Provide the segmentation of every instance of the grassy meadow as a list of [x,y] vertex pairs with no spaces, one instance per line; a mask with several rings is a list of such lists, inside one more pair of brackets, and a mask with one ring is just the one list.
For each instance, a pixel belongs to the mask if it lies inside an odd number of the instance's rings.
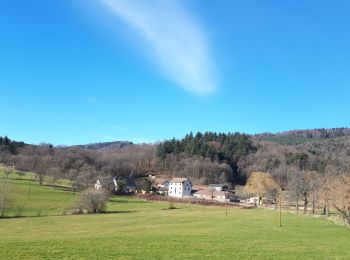
[[57,215],[62,214],[63,211],[71,209],[74,203],[76,195],[72,194],[68,180],[58,180],[55,184],[54,188],[51,187],[51,182],[48,177],[41,187],[36,180],[35,182],[35,175],[31,173],[28,173],[21,177],[13,171],[7,177],[0,168],[0,181],[5,182],[9,182],[11,184],[11,191],[13,203],[13,207],[7,215],[10,216],[15,216],[22,207],[22,216],[40,216]]
[[62,180],[62,187],[39,186],[36,182],[32,184],[30,196],[28,200],[28,185],[30,174],[20,181],[17,174],[11,174],[8,179],[4,175],[0,175],[0,181],[12,181],[15,195],[15,202],[25,207],[21,218],[0,219],[0,259],[7,259],[155,259],[320,259],[350,259],[350,229],[322,219],[283,213],[283,227],[279,226],[279,212],[257,209],[239,209],[229,208],[227,217],[224,208],[206,207],[185,204],[175,204],[176,209],[169,210],[166,202],[149,202],[129,197],[114,197],[109,200],[107,213],[95,215],[59,215],[74,205],[75,195],[64,187],[68,184]]

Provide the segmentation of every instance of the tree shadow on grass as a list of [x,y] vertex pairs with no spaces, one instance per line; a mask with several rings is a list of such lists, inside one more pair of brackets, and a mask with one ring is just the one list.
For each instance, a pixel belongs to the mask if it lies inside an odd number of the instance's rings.
[[[71,187],[59,185],[57,183],[57,185],[45,184],[40,185],[37,181],[33,180],[32,181],[32,185],[38,187],[43,187],[50,188],[52,190],[57,190],[62,191],[73,192],[73,188]],[[16,185],[29,186],[31,181],[32,180],[28,180],[22,179],[22,181],[26,181],[28,182],[16,183]]]
[[168,208],[170,207],[166,208],[162,208],[159,210],[178,210],[183,208],[176,207]]
[[[71,192],[73,192],[73,188],[69,187],[63,186],[54,185],[54,189],[57,190],[65,191],[73,193]],[[44,185],[50,187],[52,188],[52,186],[50,185]]]
[[107,211],[100,214],[119,214],[130,213],[134,213],[139,211],[133,210],[122,210],[118,211]]
[[108,199],[109,202],[114,203],[124,203],[137,204],[148,203],[147,201],[137,200],[131,200],[133,201],[125,200],[115,199],[111,198],[113,199]]

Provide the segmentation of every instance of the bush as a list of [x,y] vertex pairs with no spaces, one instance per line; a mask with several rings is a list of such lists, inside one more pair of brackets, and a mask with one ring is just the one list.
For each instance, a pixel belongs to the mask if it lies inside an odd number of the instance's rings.
[[102,190],[91,189],[87,189],[81,193],[78,198],[76,206],[78,210],[82,212],[91,214],[94,213],[100,213],[105,211],[108,198],[108,195],[106,191]]
[[176,209],[176,207],[175,207],[173,202],[169,202],[168,210],[169,209]]

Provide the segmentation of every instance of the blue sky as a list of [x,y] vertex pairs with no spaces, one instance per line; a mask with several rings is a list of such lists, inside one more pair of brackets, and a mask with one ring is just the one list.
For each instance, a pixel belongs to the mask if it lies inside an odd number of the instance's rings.
[[34,143],[47,142],[66,145],[117,140],[129,140],[135,142],[151,142],[174,137],[179,138],[191,131],[210,131],[255,133],[314,128],[350,126],[350,32],[349,1],[266,1],[228,0],[212,1],[196,0],[150,1],[134,0],[33,0],[29,1],[3,0],[0,5],[0,135],[7,135],[13,139]]

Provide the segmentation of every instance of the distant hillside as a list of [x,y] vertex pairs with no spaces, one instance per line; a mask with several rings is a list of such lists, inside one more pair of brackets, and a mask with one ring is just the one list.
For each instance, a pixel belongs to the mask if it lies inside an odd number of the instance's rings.
[[91,144],[72,146],[78,148],[92,150],[103,150],[118,149],[135,145],[131,142],[127,141],[114,141],[116,142],[111,142],[95,143],[91,143]]
[[190,134],[181,139],[173,139],[165,141],[157,145],[136,145],[131,142],[125,141],[98,143],[65,147],[54,147],[48,144],[32,145],[27,145],[21,142],[13,141],[6,137],[0,138],[0,163],[7,165],[14,165],[18,170],[35,172],[41,175],[49,175],[67,178],[79,184],[87,187],[98,178],[108,178],[108,176],[128,176],[132,172],[137,176],[144,176],[150,173],[170,177],[188,177],[195,184],[225,183],[244,184],[251,172],[269,172],[283,187],[287,187],[290,177],[297,172],[315,171],[319,173],[334,172],[338,174],[350,173],[350,128],[335,128],[331,129],[296,130],[279,133],[266,133],[254,135],[249,135],[237,133],[220,133],[210,132]]
[[252,137],[259,141],[264,141],[273,142],[284,145],[296,145],[311,142],[319,141],[327,139],[337,138],[339,137],[350,136],[350,128],[332,128],[328,129],[320,128],[322,129],[304,130],[295,130],[278,133],[272,134],[274,133],[267,133],[257,134]]

